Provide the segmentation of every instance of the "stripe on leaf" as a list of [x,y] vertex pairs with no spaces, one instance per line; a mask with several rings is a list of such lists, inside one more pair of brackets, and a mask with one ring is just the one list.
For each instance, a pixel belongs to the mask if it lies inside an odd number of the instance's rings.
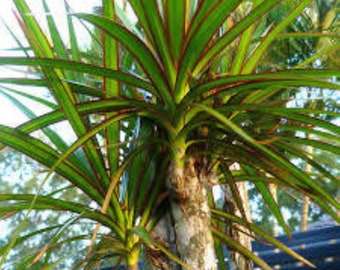
[[178,63],[180,54],[181,53],[183,40],[185,33],[186,22],[187,18],[186,15],[188,11],[187,8],[187,1],[179,0],[173,0],[171,1],[166,1],[165,14],[166,19],[167,33],[167,37],[170,41],[169,47],[172,51],[172,55],[176,63]]
[[240,2],[237,0],[223,0],[218,2],[205,18],[186,43],[186,46],[181,59],[179,66],[178,76],[176,85],[175,94],[175,99],[178,104],[188,91],[187,81],[189,76],[192,72],[196,63],[201,56],[203,52],[207,47],[211,39],[221,25],[226,19],[226,15],[233,11]]
[[[50,86],[49,88],[60,107],[61,107],[73,129],[78,136],[85,133],[87,128],[85,123],[76,110],[75,105],[76,99],[66,82],[61,81],[66,78],[61,70],[54,68],[43,68],[44,75],[48,81]],[[15,4],[19,11],[23,20],[18,19],[34,53],[38,57],[54,58],[54,54],[52,48],[51,48],[47,39],[36,20],[34,16],[30,16],[31,12],[24,0],[14,0]],[[93,173],[97,178],[98,182],[104,185],[108,185],[108,178],[105,170],[103,161],[98,152],[92,148],[88,148],[86,152],[89,163],[93,169]],[[95,147],[98,143],[94,140],[88,143],[88,144]]]
[[[121,71],[113,70],[101,67],[95,65],[78,62],[49,58],[32,58],[10,57],[0,58],[0,65],[9,65],[32,66],[37,66],[49,68],[57,68],[63,70],[69,70],[105,77],[114,79],[124,83],[130,84],[133,86],[141,88],[157,96],[158,95],[154,87],[148,82],[138,77]],[[68,80],[65,78],[59,78],[63,82]]]
[[236,223],[239,224],[244,227],[249,228],[256,234],[265,240],[269,243],[274,245],[284,251],[288,254],[306,264],[312,267],[315,267],[309,261],[305,259],[294,251],[279,241],[274,237],[263,230],[259,227],[251,223],[248,223],[244,220],[239,217],[216,209],[212,209],[212,213],[216,219],[222,218],[221,217]]
[[145,17],[148,24],[147,26],[150,31],[154,41],[155,49],[164,69],[166,76],[165,78],[171,89],[173,89],[175,84],[176,77],[176,73],[174,64],[172,60],[169,41],[167,39],[165,33],[164,23],[161,17],[157,2],[148,0],[140,0],[142,7],[144,11]]
[[[112,145],[118,145],[120,138],[119,130],[120,126],[120,122],[115,122],[108,126],[107,125],[105,134],[107,147],[106,149],[108,157],[109,170],[111,175],[116,171],[120,154],[119,153],[119,147],[110,147]],[[113,70],[119,70],[119,64],[118,60],[119,56],[118,45],[115,40],[104,32],[103,33],[103,67]],[[105,77],[103,78],[104,82],[103,87],[105,98],[109,99],[112,98],[116,98],[120,95],[119,91],[120,85],[118,81]],[[103,0],[103,16],[111,20],[115,20],[115,6],[114,1],[108,0]],[[109,119],[115,115],[109,112],[105,114],[106,119]]]
[[274,41],[278,34],[280,34],[298,15],[306,8],[311,1],[312,0],[302,0],[296,8],[287,16],[275,27],[272,30],[260,43],[257,47],[256,49],[249,58],[248,62],[245,66],[243,70],[244,73],[249,73],[253,71],[257,65],[259,61],[262,56],[266,51],[272,42]]
[[86,14],[78,14],[77,17],[85,20],[93,24],[101,29],[114,38],[127,48],[130,52],[137,60],[142,67],[144,71],[148,76],[159,93],[162,98],[164,103],[169,105],[169,108],[173,108],[171,101],[172,99],[171,92],[168,85],[166,80],[165,80],[163,71],[161,67],[149,49],[139,38],[129,31],[123,27],[107,19],[92,15]]
[[[36,139],[24,133],[19,130],[4,126],[0,126],[0,142],[20,152],[21,152],[37,161],[42,164],[48,167],[52,167],[55,162],[59,156],[58,152],[52,148]],[[100,202],[102,198],[99,192],[92,179],[82,171],[79,168],[69,161],[65,161],[55,170],[60,174],[66,178],[77,186],[84,191],[87,195],[95,200],[95,201]]]
[[195,77],[208,63],[215,56],[220,53],[244,31],[258,20],[278,3],[281,1],[279,0],[272,0],[270,1],[265,1],[260,5],[252,11],[236,25],[227,32],[212,45],[202,57],[199,62],[195,63],[195,70],[192,72]]

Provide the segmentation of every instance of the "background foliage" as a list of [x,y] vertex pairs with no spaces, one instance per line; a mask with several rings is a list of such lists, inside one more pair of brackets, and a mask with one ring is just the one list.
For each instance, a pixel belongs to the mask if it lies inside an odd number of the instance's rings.
[[[223,245],[241,253],[268,270],[268,266],[228,233],[229,225],[241,233],[246,230],[278,246],[294,256],[298,256],[278,243],[260,227],[268,229],[268,222],[275,219],[286,234],[296,227],[298,210],[291,205],[291,197],[302,199],[306,195],[314,201],[311,216],[326,213],[336,219],[339,205],[334,196],[339,186],[338,171],[339,155],[338,98],[339,82],[339,4],[335,1],[142,1],[129,1],[125,8],[132,8],[138,20],[136,24],[122,5],[112,5],[113,1],[106,1],[93,12],[102,15],[74,14],[65,0],[68,38],[62,38],[63,31],[50,14],[49,1],[43,1],[46,17],[46,27],[42,29],[40,19],[30,15],[33,8],[23,0],[14,0],[17,10],[14,15],[26,38],[26,42],[18,38],[18,34],[8,29],[17,44],[18,57],[0,57],[0,63],[23,73],[0,78],[0,92],[24,113],[29,120],[16,128],[0,125],[0,142],[5,160],[20,169],[26,180],[18,184],[5,177],[0,196],[0,218],[10,220],[8,225],[18,224],[11,234],[11,239],[0,250],[3,264],[12,248],[30,249],[20,260],[8,261],[17,269],[28,267],[62,269],[71,262],[68,257],[72,249],[79,251],[72,259],[76,260],[75,268],[85,265],[89,268],[104,264],[137,263],[141,250],[159,250],[169,258],[185,266],[184,257],[181,261],[168,245],[152,238],[152,232],[164,213],[168,212],[172,197],[168,194],[179,195],[165,183],[171,176],[171,164],[182,164],[194,157],[198,177],[204,172],[214,172],[221,195],[214,200],[213,193],[209,193],[213,229],[220,268],[224,263]],[[259,228],[249,221],[240,183],[248,182],[250,201],[258,204],[254,218]],[[32,161],[9,150],[13,148],[41,164],[25,169]],[[80,24],[90,41],[85,48],[79,35]],[[271,184],[279,185],[277,202],[270,189]],[[292,214],[292,220],[286,220],[284,215],[287,208]],[[46,109],[42,115],[34,108],[38,104]],[[228,211],[225,206],[231,201],[236,212]],[[312,147],[312,153],[307,153],[306,146]],[[310,171],[306,170],[307,163],[313,167]]]

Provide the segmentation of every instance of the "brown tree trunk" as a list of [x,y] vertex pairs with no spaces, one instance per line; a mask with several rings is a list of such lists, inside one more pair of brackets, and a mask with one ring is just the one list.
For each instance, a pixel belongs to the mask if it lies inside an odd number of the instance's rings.
[[[273,197],[275,202],[278,203],[277,188],[277,184],[273,183],[271,183],[270,185],[269,183],[269,188],[271,193]],[[273,234],[276,238],[279,234],[279,225],[278,221],[274,216],[273,225]]]
[[[170,213],[166,213],[157,224],[152,231],[150,237],[151,235],[152,240],[157,242],[161,244],[173,253],[173,254],[178,255],[177,253],[175,241],[175,234]],[[145,254],[146,259],[145,270],[181,270],[180,266],[175,262],[171,260],[163,253],[159,250],[152,249],[145,247]]]
[[303,200],[303,204],[301,214],[302,217],[300,226],[300,230],[302,231],[306,231],[308,227],[308,223],[309,209],[310,201],[309,197],[305,196]]
[[[229,249],[229,268],[227,269],[234,270],[253,270],[253,265],[252,261],[235,250]],[[249,236],[239,231],[238,225],[230,222],[226,224],[227,226],[226,231],[229,236],[250,250],[251,250],[251,242]],[[225,196],[224,210],[229,213],[236,215],[241,216],[240,212],[235,203],[235,201],[231,191],[228,186],[224,188]],[[248,198],[245,195],[246,190],[243,190],[247,187],[240,185],[238,187],[243,201]],[[246,212],[249,217],[246,217],[250,220],[250,214]],[[247,205],[245,205],[245,211],[247,211]]]
[[215,270],[217,269],[214,245],[211,228],[211,214],[208,199],[207,185],[208,175],[198,169],[201,164],[197,164],[194,158],[192,158],[183,165],[173,164],[170,171],[170,183],[171,195],[170,195],[172,215],[174,220],[174,226],[178,251],[182,260],[194,270]]
[[[336,198],[339,203],[340,203],[340,187],[338,187],[337,192],[337,197]],[[338,209],[337,214],[340,219],[340,209]],[[335,225],[340,225],[340,223],[336,221],[335,220]]]
[[[308,227],[308,221],[310,202],[310,198],[306,196],[305,196],[303,200],[303,204],[301,214],[302,218],[301,219],[300,230],[302,231],[306,231]],[[313,153],[313,147],[311,146],[306,146],[306,152],[311,156]],[[312,168],[310,164],[308,163],[306,163],[305,169],[306,173],[310,173],[312,170]],[[312,135],[311,134],[307,134],[307,139],[312,139]]]
[[127,265],[127,270],[138,270],[139,269],[138,264],[136,265]]
[[[242,182],[237,185],[241,196],[246,217],[249,222],[251,222],[251,216],[249,202],[248,196],[248,192],[246,182]],[[251,231],[246,230],[246,233],[238,232],[238,236],[240,244],[247,248],[248,250],[252,250],[252,247],[251,242],[252,238],[249,236],[250,232]],[[249,270],[253,269],[253,264],[251,260],[247,258],[240,254],[239,253],[239,258],[237,264],[238,268],[243,270]],[[241,217],[241,213],[235,213],[237,214]],[[242,229],[245,230],[244,228]]]

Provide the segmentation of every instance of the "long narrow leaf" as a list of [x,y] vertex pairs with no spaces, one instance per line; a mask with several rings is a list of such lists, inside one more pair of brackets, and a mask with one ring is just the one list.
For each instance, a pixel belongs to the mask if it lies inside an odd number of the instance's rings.
[[253,71],[261,57],[269,46],[274,40],[278,34],[284,30],[292,21],[295,18],[306,8],[311,1],[312,0],[302,0],[297,7],[276,26],[264,39],[254,52],[249,58],[249,60],[245,67],[243,71],[245,73],[249,73]]
[[164,77],[162,70],[154,56],[141,40],[136,36],[124,28],[117,24],[105,18],[101,18],[93,15],[79,14],[76,16],[92,23],[123,44],[136,58],[143,68],[163,99],[164,103],[169,103],[172,99],[171,93],[168,85]]
[[194,75],[198,74],[202,69],[212,58],[223,50],[229,44],[244,31],[254,23],[277,4],[280,0],[274,0],[270,1],[264,1],[263,3],[253,10],[244,18],[236,25],[225,34],[217,41],[216,41],[203,57],[200,60],[196,65],[195,69],[193,72]]
[[[107,149],[108,159],[110,174],[113,174],[116,170],[118,165],[119,155],[119,147],[110,147],[112,145],[118,145],[120,136],[119,128],[120,124],[119,122],[116,122],[111,125],[107,126],[106,131],[106,142],[108,146]],[[115,70],[119,69],[118,57],[119,53],[117,44],[115,40],[111,37],[105,33],[103,33],[103,66],[110,69]],[[107,98],[117,98],[119,95],[119,89],[120,85],[118,81],[104,77],[104,84],[103,86],[106,99]],[[115,6],[114,1],[107,0],[103,2],[103,15],[107,18],[115,20]],[[114,113],[108,113],[105,115],[108,119],[114,116]]]

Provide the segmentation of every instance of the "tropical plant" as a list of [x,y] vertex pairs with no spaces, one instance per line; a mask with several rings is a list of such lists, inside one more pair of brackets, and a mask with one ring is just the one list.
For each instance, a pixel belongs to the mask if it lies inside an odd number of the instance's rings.
[[[2,218],[24,211],[28,215],[33,211],[68,211],[76,216],[63,226],[88,218],[97,223],[93,235],[80,236],[90,241],[87,253],[75,268],[85,265],[88,269],[111,257],[112,263],[120,264],[124,259],[128,269],[137,269],[141,250],[153,268],[163,269],[179,267],[171,261],[190,269],[225,269],[225,245],[240,269],[251,268],[251,264],[240,257],[250,259],[265,270],[271,268],[241,243],[242,234],[270,242],[307,264],[311,264],[248,220],[242,199],[239,182],[249,181],[254,184],[273,215],[288,235],[289,229],[281,212],[270,192],[268,184],[272,183],[292,189],[309,197],[327,213],[339,221],[336,211],[340,205],[325,188],[325,182],[331,181],[339,187],[339,182],[331,171],[302,151],[299,145],[310,145],[317,149],[339,154],[338,136],[340,132],[338,125],[315,116],[320,115],[339,116],[336,112],[321,108],[317,110],[290,107],[286,105],[291,95],[306,87],[336,91],[340,88],[334,79],[340,76],[339,69],[310,68],[303,63],[318,62],[317,52],[306,62],[287,68],[278,64],[274,69],[262,61],[274,42],[279,38],[321,37],[323,33],[304,33],[290,32],[280,36],[292,23],[306,15],[311,1],[215,0],[192,1],[174,0],[169,1],[133,0],[128,1],[136,19],[136,24],[114,1],[103,0],[102,16],[90,14],[73,14],[68,7],[69,43],[64,42],[52,16],[47,15],[48,35],[41,27],[24,0],[13,0],[18,11],[15,15],[29,43],[28,48],[18,41],[19,46],[27,57],[0,57],[0,65],[34,67],[34,77],[1,78],[2,91],[31,119],[16,128],[0,125],[0,142],[29,156],[47,167],[50,174],[55,171],[87,198],[86,202],[61,199],[58,195],[66,191],[68,187],[48,193],[37,192],[33,194],[0,194],[0,212]],[[39,261],[46,269],[54,267],[60,261],[50,255],[57,247],[80,239],[75,237],[61,238],[62,232],[52,226],[21,236],[24,221],[15,232],[11,243],[1,250],[2,263],[11,247],[46,231],[54,232],[52,240],[24,262],[22,267],[30,267]],[[93,50],[82,50],[74,28],[74,20],[93,25],[101,31],[102,39],[93,33]],[[51,111],[39,116],[15,95],[24,97],[48,107]],[[294,163],[297,159],[309,163],[322,178],[313,179]],[[50,92],[46,97],[26,93],[19,85],[38,86]],[[65,121],[74,132],[72,143],[56,125]],[[218,197],[212,191],[212,185],[224,191],[222,205],[217,204]],[[318,135],[312,139],[301,138],[300,132]],[[280,21],[273,20],[274,13],[283,15]],[[48,15],[49,11],[47,1],[41,0]],[[334,33],[331,42],[336,43],[339,37]],[[37,137],[34,131],[41,131],[44,137]]]
[[[62,224],[67,220],[72,219],[72,215],[64,211],[37,211],[30,215],[26,222],[25,228],[21,233],[29,234],[39,229],[45,228],[47,225],[54,226],[54,231],[47,231],[43,234],[30,238],[30,241],[25,241],[18,243],[8,256],[6,264],[3,268],[8,269],[20,269],[24,261],[35,253],[40,251],[41,247],[38,243],[48,243],[58,229],[62,232],[62,238],[66,237],[78,237],[79,240],[67,245],[64,245],[54,251],[53,257],[63,257],[68,253],[68,258],[58,264],[58,268],[63,269],[68,269],[77,261],[82,259],[82,254],[78,251],[86,248],[86,243],[80,241],[79,234],[82,230],[82,234],[91,233],[92,224],[83,222],[80,225],[77,221],[62,228]],[[34,193],[39,187],[39,183],[43,181],[46,170],[41,166],[27,157],[11,149],[7,148],[0,152],[0,164],[1,174],[0,179],[1,193],[6,194],[15,192],[21,194],[23,193],[30,194]],[[11,215],[4,220],[0,220],[0,225],[6,232],[6,228],[14,228],[24,220],[26,214],[22,212],[16,215]],[[63,200],[68,200],[75,198],[84,203],[88,197],[78,193],[78,189],[74,188],[68,188],[66,192],[57,196]],[[54,174],[48,186],[44,190],[44,192],[50,192],[59,188],[67,183],[56,174]],[[11,241],[11,236],[8,232],[4,237],[0,237],[0,246],[2,250],[6,248],[6,244]],[[37,262],[34,266],[35,270],[43,268],[43,262]]]
[[[340,32],[337,26],[339,16],[337,11],[340,5],[335,1],[315,0],[311,4],[306,12],[287,28],[273,44],[262,60],[268,68],[276,69],[279,66],[287,68],[294,68],[300,65],[314,67],[319,66],[330,68],[338,66],[336,54],[339,52],[339,44],[332,39]],[[306,230],[308,222],[316,222],[324,213],[316,206],[310,203],[309,196],[300,197],[304,194],[298,194],[284,187],[283,190],[276,191],[278,185],[274,184],[270,186],[275,198],[278,192],[278,196],[279,206],[290,212],[291,217],[287,220],[292,230],[296,230],[299,223],[301,230]],[[294,103],[293,107],[300,107],[312,109],[317,108],[323,108],[327,106],[327,110],[338,111],[336,104],[336,97],[337,93],[325,91],[321,91],[316,88],[307,88],[303,90],[296,92],[292,101]],[[279,230],[277,220],[269,220],[270,211],[258,200],[253,197],[258,192],[251,192],[252,196],[256,201],[256,215],[253,215],[257,223],[263,225],[270,231],[274,230],[277,234]],[[317,152],[313,154],[313,147],[309,145],[307,146],[302,146],[302,151],[305,151],[316,160],[325,159],[324,153],[320,153],[322,158],[319,157]],[[337,168],[338,158],[330,153],[327,153],[327,160],[324,164],[331,162],[333,168]],[[312,175],[312,177],[318,177],[311,172],[312,168],[309,163],[299,162],[299,166],[303,167],[304,171]],[[275,21],[280,21],[284,16],[283,12],[278,12],[271,15]],[[289,38],[289,32],[299,32],[307,34],[297,38]],[[328,183],[328,190],[335,196],[336,191],[332,185],[332,183]],[[333,169],[332,174],[338,176],[338,170]],[[325,115],[319,117],[327,118],[330,122],[329,116]],[[323,35],[315,36],[318,32],[323,33]],[[314,57],[318,57],[318,61],[313,61]],[[312,133],[304,136],[313,137]],[[334,94],[333,98],[326,97]],[[310,38],[312,32],[314,37]]]

